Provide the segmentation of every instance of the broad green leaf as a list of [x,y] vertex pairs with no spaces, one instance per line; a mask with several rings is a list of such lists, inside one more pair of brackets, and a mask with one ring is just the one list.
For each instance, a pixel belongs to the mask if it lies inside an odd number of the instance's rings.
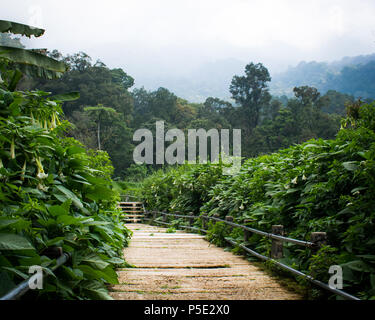
[[11,228],[16,230],[17,231],[21,231],[26,229],[30,227],[31,223],[30,221],[27,221],[21,218],[17,219],[0,219],[0,230],[8,227],[12,227]]
[[61,185],[56,185],[55,188],[57,189],[66,196],[66,197],[63,202],[64,202],[69,199],[71,199],[74,205],[79,208],[83,208],[82,202],[80,200],[74,193],[63,186]]
[[57,223],[60,223],[64,225],[77,225],[81,223],[80,220],[72,216],[68,215],[62,215],[57,217]]
[[43,35],[45,30],[27,25],[10,21],[2,20],[0,20],[0,31],[1,33],[10,32],[10,33],[23,35],[29,37],[33,36],[38,37],[39,37]]
[[60,267],[73,279],[80,280],[84,279],[83,278],[83,274],[82,271],[78,269],[74,269],[77,271],[78,270],[79,274],[76,272],[74,272],[72,268],[64,265]]
[[104,200],[109,200],[113,195],[113,191],[106,186],[95,185],[94,188],[89,191],[86,196],[90,199],[95,201]]
[[98,256],[96,254],[92,253],[83,257],[80,257],[79,260],[89,263],[97,268],[101,270],[107,267],[110,264],[103,260]]
[[26,274],[15,268],[11,267],[2,267],[2,269],[6,270],[15,274],[24,279],[26,279],[30,276]]
[[[81,147],[77,146],[73,146],[68,148],[67,149],[66,153],[70,156],[77,154],[85,153],[85,149]],[[77,176],[77,174],[74,174],[74,176]]]
[[350,162],[345,162],[341,164],[346,168],[344,169],[346,169],[350,171],[354,171],[357,170],[358,166],[357,162],[355,161],[348,161]]
[[341,266],[345,266],[351,269],[351,270],[363,272],[371,272],[372,270],[367,264],[360,260],[354,260],[356,261],[351,261],[347,263],[342,264]]
[[0,230],[7,227],[12,225],[18,222],[18,219],[9,219],[1,217],[0,218]]
[[63,73],[64,72],[61,72],[50,70],[40,66],[35,65],[21,64],[16,64],[17,68],[24,74],[31,77],[35,77],[47,79],[56,79],[61,77]]
[[48,211],[54,216],[65,215],[69,215],[69,211],[61,205],[62,206],[56,205],[48,207]]
[[[0,46],[0,57],[7,59],[17,64],[30,66],[53,72],[62,73],[67,70],[67,66],[62,62],[55,60],[44,55],[33,51],[17,48],[4,46]],[[39,72],[36,68],[33,72]],[[32,69],[27,70],[32,72]]]
[[86,290],[90,292],[93,298],[93,299],[112,300],[114,299],[109,295],[107,291],[100,283],[96,281],[91,281],[93,282],[88,282],[83,286],[84,290]]
[[47,241],[46,240],[46,244],[48,247],[56,245],[62,245],[65,238],[63,237],[56,237],[54,238]]
[[21,236],[15,234],[3,233],[5,234],[0,233],[0,250],[30,250],[34,249],[34,248],[27,239]]
[[103,279],[107,282],[111,284],[116,284],[118,283],[117,276],[116,272],[109,267],[106,268],[102,270],[95,269],[87,265],[82,265],[82,264],[77,267],[85,274],[88,275],[93,279]]

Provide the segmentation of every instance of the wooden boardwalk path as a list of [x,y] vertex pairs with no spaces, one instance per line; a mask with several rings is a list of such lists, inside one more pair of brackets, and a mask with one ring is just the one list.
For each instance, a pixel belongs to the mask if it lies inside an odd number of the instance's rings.
[[126,261],[136,267],[118,270],[120,284],[112,287],[111,295],[114,299],[127,300],[147,299],[152,300],[170,300],[174,299],[193,300],[253,300],[257,299],[268,300],[288,300],[303,299],[299,295],[286,290],[272,278],[242,257],[226,251],[211,244],[205,240],[203,236],[179,231],[175,233],[166,233],[167,229],[143,224],[134,223],[126,226],[134,232],[130,246],[123,251]]

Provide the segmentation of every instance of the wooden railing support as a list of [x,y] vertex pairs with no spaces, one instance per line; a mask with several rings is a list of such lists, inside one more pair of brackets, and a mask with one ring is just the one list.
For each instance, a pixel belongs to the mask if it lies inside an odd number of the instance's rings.
[[[188,218],[189,226],[192,227],[194,223],[194,218]],[[193,216],[195,214],[193,212],[189,212],[189,215]]]
[[202,229],[205,230],[207,229],[207,223],[205,215],[203,215],[201,216],[202,222]]
[[[244,242],[247,243],[251,235],[251,232],[247,230],[244,230]],[[254,220],[249,219],[245,219],[244,222],[245,226],[246,225],[250,222]]]
[[327,243],[327,236],[326,232],[312,232],[310,241],[314,243],[315,245],[315,251],[317,251],[322,245],[326,245]]
[[[234,220],[233,216],[227,216],[226,215],[225,220],[229,222],[233,222]],[[233,228],[232,226],[229,226],[229,231],[232,232]]]
[[[283,242],[275,239],[272,239],[271,254],[271,258],[278,259],[282,258],[283,256]],[[272,233],[274,234],[283,236],[284,230],[283,225],[273,225],[272,228]]]

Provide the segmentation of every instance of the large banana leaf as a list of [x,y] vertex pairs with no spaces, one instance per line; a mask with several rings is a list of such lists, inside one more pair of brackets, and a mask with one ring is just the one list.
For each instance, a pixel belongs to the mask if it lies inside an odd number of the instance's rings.
[[32,35],[36,37],[39,37],[44,34],[44,29],[37,28],[30,26],[14,22],[4,20],[0,20],[0,32],[4,33],[6,32],[10,32],[14,34],[18,34],[26,36],[30,38]]
[[67,69],[67,66],[62,62],[56,60],[34,51],[14,47],[0,46],[0,58],[4,58],[12,62],[17,64],[19,69],[24,73],[30,76],[35,77],[41,77],[49,79],[56,78],[60,77]]
[[[53,59],[43,54],[42,50],[26,50],[24,49],[6,46],[0,46],[0,58],[5,58],[14,64],[16,68],[24,74],[33,77],[40,77],[48,79],[58,78],[67,70],[67,66],[61,62]],[[42,29],[18,23],[4,20],[0,20],[0,32],[9,32],[15,34],[20,34],[29,37],[33,36],[38,37],[44,34],[44,30]],[[12,82],[17,83],[20,77],[14,77]],[[11,87],[15,87],[15,85],[11,85]]]
[[0,56],[9,60],[16,63],[36,66],[44,68],[51,71],[60,72],[64,72],[67,70],[67,66],[62,62],[56,60],[34,51],[19,48],[3,46],[0,46]]
[[49,70],[42,67],[31,65],[21,64],[17,64],[17,67],[22,73],[31,77],[37,77],[47,79],[55,79],[61,77],[63,73]]

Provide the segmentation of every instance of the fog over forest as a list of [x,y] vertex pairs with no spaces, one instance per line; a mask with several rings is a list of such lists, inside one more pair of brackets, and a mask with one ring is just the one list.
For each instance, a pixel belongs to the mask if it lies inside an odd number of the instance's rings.
[[[53,48],[65,54],[72,54],[82,50],[95,60],[99,59],[111,68],[122,68],[135,79],[135,86],[153,90],[162,87],[167,87],[178,95],[191,101],[202,102],[209,96],[229,98],[228,88],[232,75],[240,73],[248,62],[262,62],[275,80],[279,78],[279,73],[296,66],[302,61],[332,62],[347,57],[373,54],[375,47],[375,29],[372,24],[375,4],[372,0],[319,1],[248,1],[244,0],[226,1],[174,1],[170,0],[152,1],[92,1],[88,2],[67,0],[62,4],[56,1],[15,0],[2,9],[2,18],[42,27],[48,30],[42,39],[24,39],[27,46]],[[275,90],[281,85],[271,83],[271,87],[277,94],[286,93],[292,94],[290,90]],[[27,10],[19,10],[20,6]]]

